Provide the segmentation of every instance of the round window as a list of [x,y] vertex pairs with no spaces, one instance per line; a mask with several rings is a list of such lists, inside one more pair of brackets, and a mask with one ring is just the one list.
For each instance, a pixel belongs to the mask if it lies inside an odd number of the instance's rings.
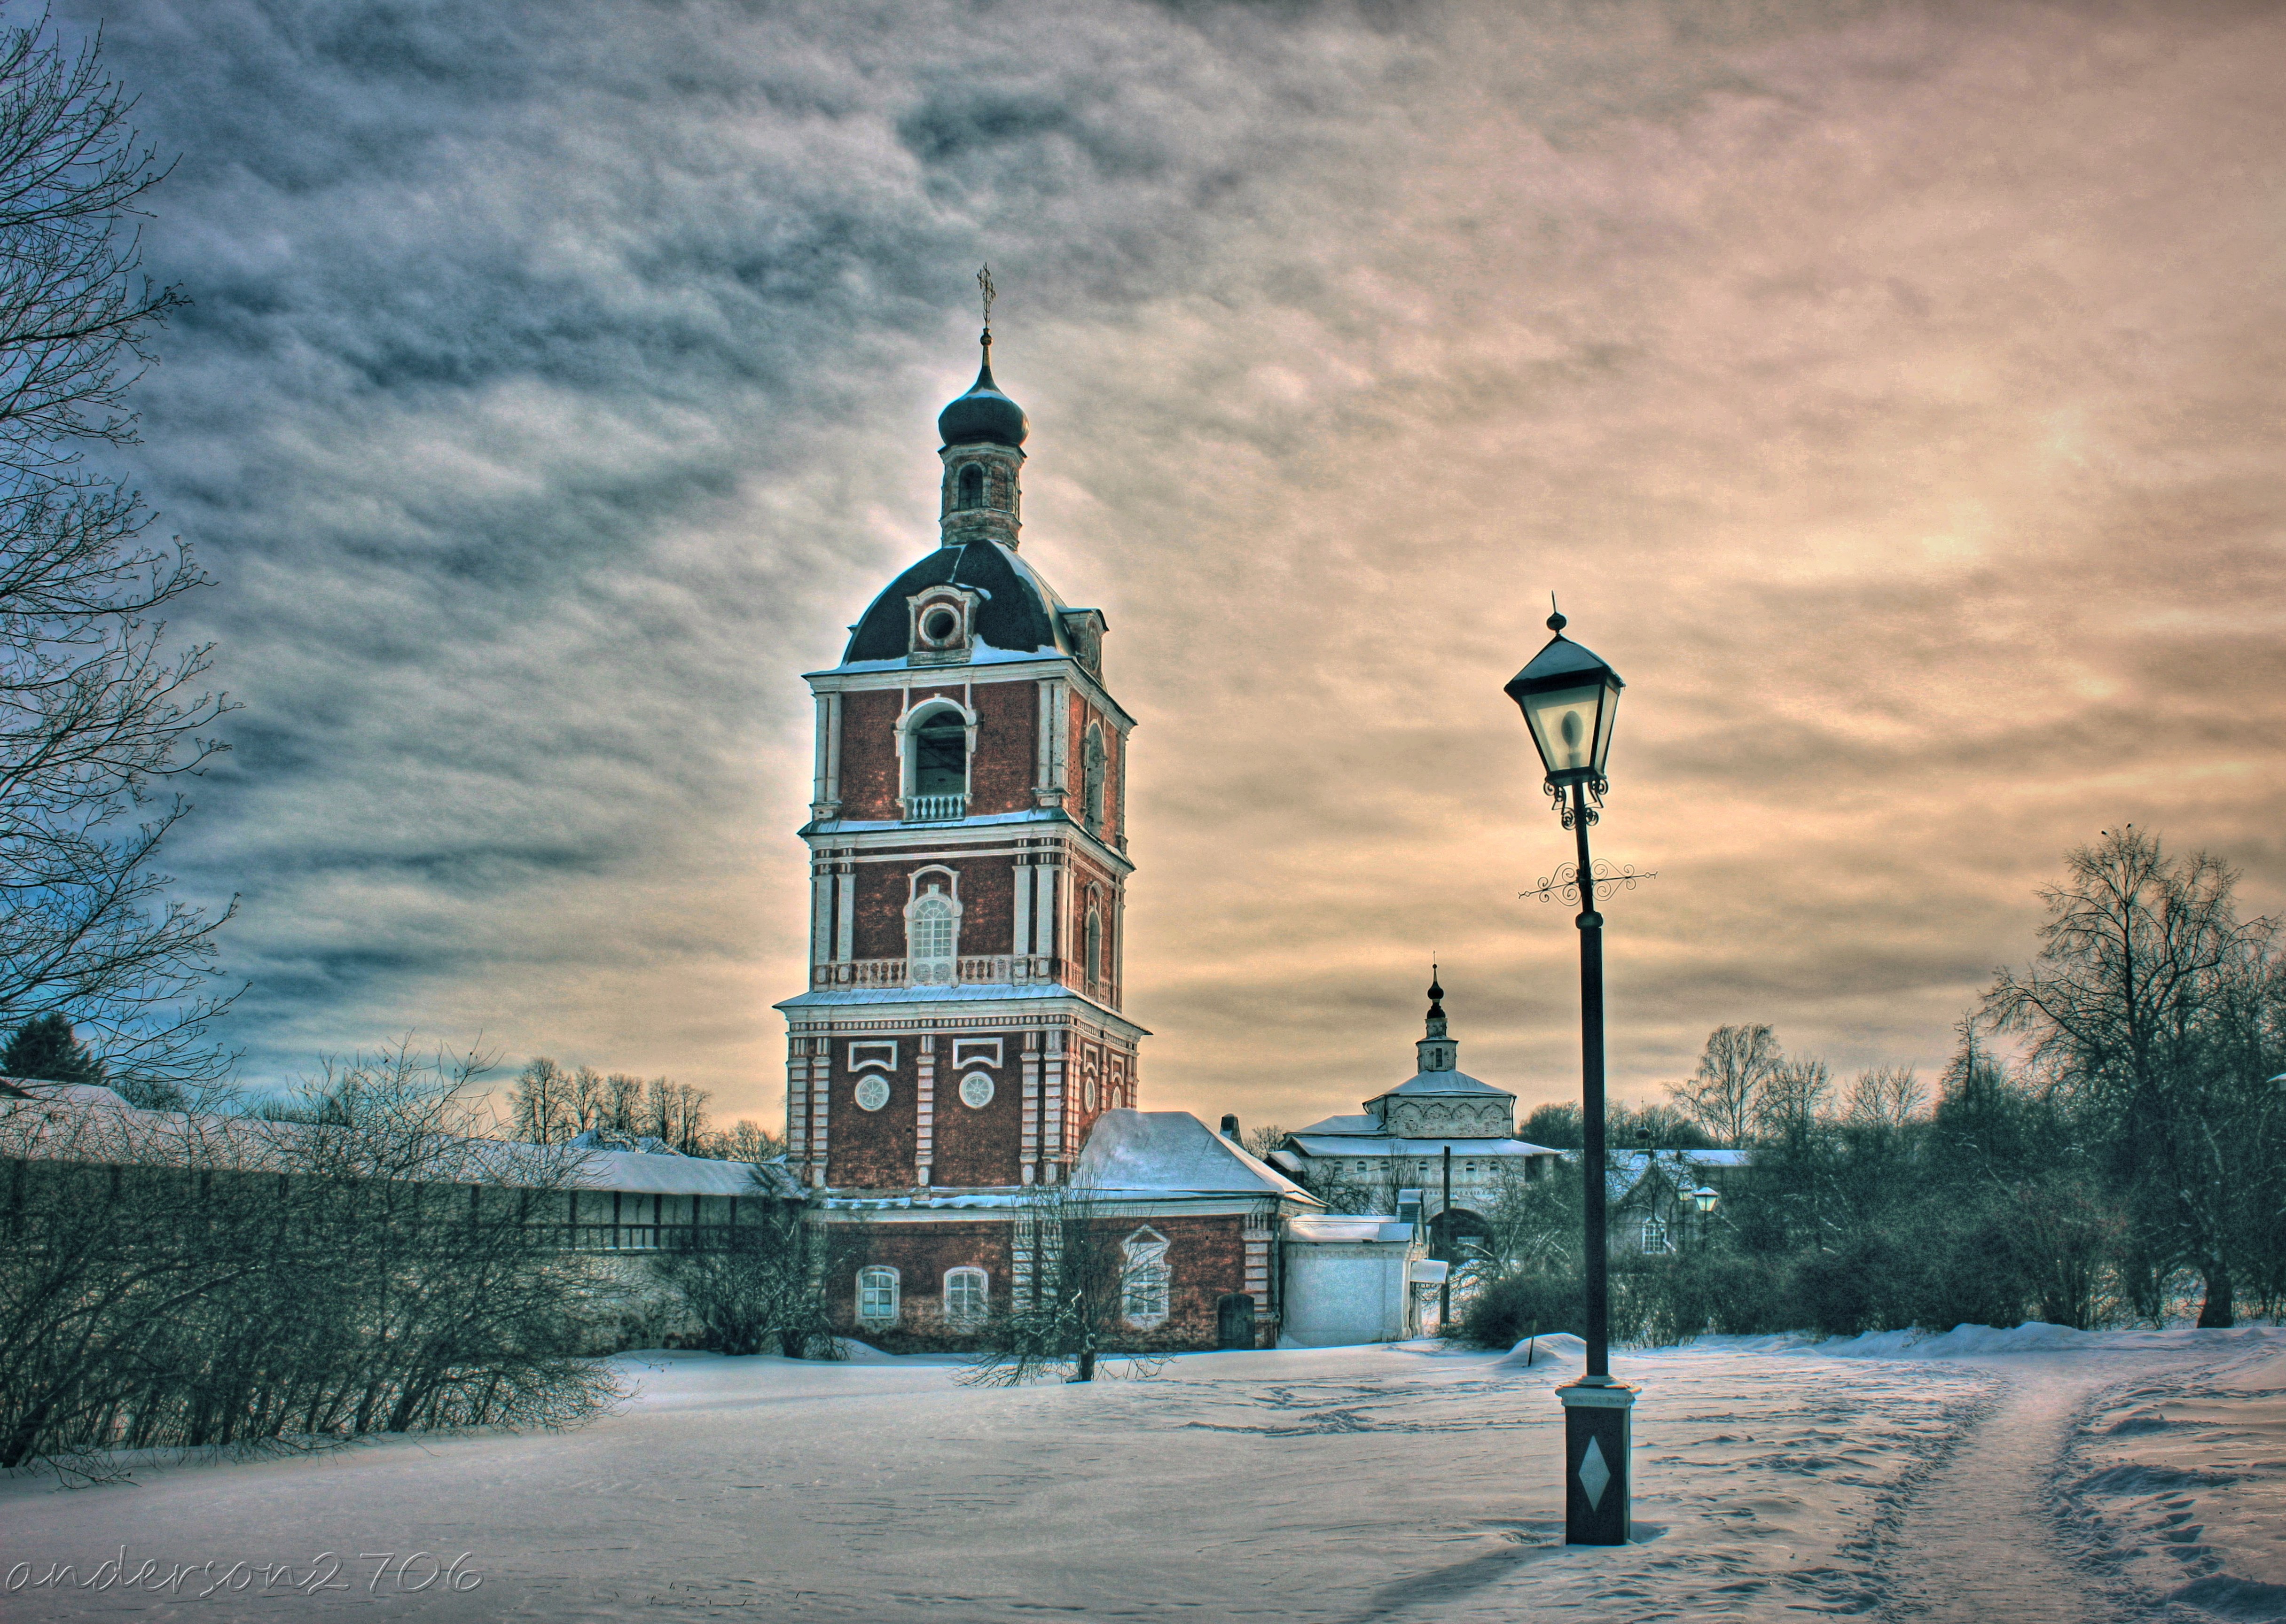
[[924,617],[922,627],[924,636],[932,643],[941,644],[951,642],[957,635],[958,628],[958,619],[950,609],[940,607],[932,610]]
[[1091,1111],[1096,1108],[1098,1097],[1097,1084],[1094,1077],[1091,1076],[1084,1079],[1083,1090],[1084,1105],[1085,1108]]
[[887,1080],[877,1075],[869,1075],[858,1080],[855,1091],[855,1101],[860,1108],[870,1112],[880,1110],[887,1102],[890,1096],[890,1088]]
[[967,1107],[980,1109],[989,1104],[994,1096],[996,1084],[993,1078],[982,1072],[972,1072],[961,1079],[958,1088],[959,1097]]

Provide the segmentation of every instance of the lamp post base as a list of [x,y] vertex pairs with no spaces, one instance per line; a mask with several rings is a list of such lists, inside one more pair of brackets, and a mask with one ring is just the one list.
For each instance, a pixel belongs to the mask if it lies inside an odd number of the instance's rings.
[[1628,1542],[1631,1533],[1631,1412],[1638,1390],[1604,1378],[1600,1382],[1585,1381],[1557,1389],[1557,1396],[1565,1407],[1565,1543],[1615,1546]]

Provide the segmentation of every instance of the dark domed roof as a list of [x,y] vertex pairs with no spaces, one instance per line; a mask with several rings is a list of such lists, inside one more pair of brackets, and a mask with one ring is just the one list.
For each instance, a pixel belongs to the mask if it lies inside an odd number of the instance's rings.
[[1030,565],[998,542],[982,539],[942,548],[903,571],[874,601],[855,627],[843,657],[844,664],[904,659],[910,644],[909,598],[934,585],[950,584],[976,590],[981,599],[974,624],[979,650],[1017,655],[1038,653],[1044,657],[1071,652],[1062,623],[1063,601]]
[[1021,448],[1029,428],[1023,410],[997,389],[989,367],[989,337],[980,374],[969,390],[949,404],[941,414],[937,422],[942,443],[947,445],[987,443]]

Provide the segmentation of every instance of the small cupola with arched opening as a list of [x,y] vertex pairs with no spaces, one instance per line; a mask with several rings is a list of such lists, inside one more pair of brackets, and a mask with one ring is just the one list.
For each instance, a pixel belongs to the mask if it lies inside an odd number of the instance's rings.
[[1015,548],[1021,526],[1020,472],[1029,424],[1021,408],[1000,390],[992,375],[989,320],[981,336],[982,360],[975,382],[941,412],[938,422],[943,473],[941,505],[941,540],[948,547],[985,539]]

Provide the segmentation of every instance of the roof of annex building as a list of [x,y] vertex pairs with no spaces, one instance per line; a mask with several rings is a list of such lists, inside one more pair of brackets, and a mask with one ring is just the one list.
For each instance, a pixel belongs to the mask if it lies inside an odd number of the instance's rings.
[[1502,1156],[1552,1155],[1565,1154],[1553,1148],[1508,1137],[1424,1136],[1411,1138],[1389,1135],[1376,1125],[1373,1130],[1341,1130],[1328,1134],[1312,1128],[1289,1135],[1290,1141],[1309,1157],[1432,1156],[1449,1145],[1456,1155]]
[[[355,1175],[360,1171],[360,1147],[337,1127],[247,1116],[147,1109],[131,1105],[108,1087],[0,1078],[0,1155],[70,1163],[192,1167],[229,1171]],[[642,1151],[623,1151],[439,1134],[415,1143],[391,1143],[391,1165],[416,1168],[422,1182],[492,1184],[640,1194],[800,1198],[800,1187],[783,1167]]]
[[1213,1131],[1194,1116],[1182,1112],[1146,1112],[1123,1108],[1106,1111],[1096,1119],[1074,1171],[1073,1184],[1097,1194],[1163,1194],[1170,1193],[1292,1199],[1314,1206],[1321,1204],[1299,1184]]
[[[1706,1171],[1747,1166],[1751,1162],[1751,1152],[1738,1149],[1695,1149],[1670,1148],[1607,1153],[1606,1189],[1612,1199],[1622,1198],[1641,1186],[1655,1167],[1669,1182],[1681,1186],[1700,1180]],[[1582,1153],[1576,1148],[1560,1152],[1567,1162],[1576,1162]]]
[[1513,1100],[1516,1097],[1512,1092],[1501,1089],[1456,1070],[1424,1071],[1418,1073],[1378,1098],[1399,1095],[1412,1097],[1424,1095],[1461,1095],[1492,1096]]

